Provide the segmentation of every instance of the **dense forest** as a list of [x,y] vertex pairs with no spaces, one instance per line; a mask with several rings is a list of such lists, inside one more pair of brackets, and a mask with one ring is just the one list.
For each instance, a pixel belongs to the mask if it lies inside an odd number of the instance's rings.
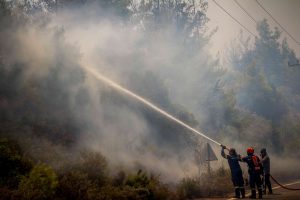
[[[231,191],[229,170],[220,165],[208,175],[205,168],[199,171],[199,163],[195,161],[195,149],[199,149],[206,141],[134,99],[119,92],[93,77],[84,68],[89,66],[165,110],[184,122],[226,145],[235,147],[243,155],[247,146],[258,148],[266,147],[274,158],[274,173],[286,177],[300,175],[295,173],[299,166],[300,124],[300,68],[287,65],[297,61],[297,57],[277,28],[272,29],[266,19],[257,24],[258,37],[253,40],[240,34],[229,49],[226,62],[222,63],[208,52],[210,39],[215,32],[208,30],[206,12],[209,6],[208,2],[146,0],[137,2],[128,0],[26,0],[18,1],[0,0],[0,174],[0,199],[180,199],[207,196],[222,196]],[[275,164],[277,160],[288,162],[296,167],[288,172],[279,164]]]

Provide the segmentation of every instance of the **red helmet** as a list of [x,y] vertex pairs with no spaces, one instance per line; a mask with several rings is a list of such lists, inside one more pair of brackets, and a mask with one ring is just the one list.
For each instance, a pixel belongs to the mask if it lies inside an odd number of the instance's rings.
[[254,149],[251,147],[247,149],[247,154],[253,154],[254,153]]

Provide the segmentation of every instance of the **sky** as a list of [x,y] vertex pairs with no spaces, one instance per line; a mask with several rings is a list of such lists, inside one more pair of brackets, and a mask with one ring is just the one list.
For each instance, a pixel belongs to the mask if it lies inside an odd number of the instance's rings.
[[[218,31],[213,36],[211,40],[211,52],[216,55],[218,53],[225,56],[226,47],[230,47],[230,42],[242,31],[245,36],[251,36],[253,41],[253,36],[244,29],[211,0],[207,0],[209,4],[207,14],[210,20],[208,25],[211,30],[216,27],[218,27]],[[296,40],[300,43],[300,0],[258,0],[259,2]],[[300,56],[300,45],[296,44],[272,19],[256,2],[255,0],[236,0],[240,5],[247,10],[250,15],[257,21],[260,21],[266,18],[271,26],[272,27],[277,26],[282,33],[282,38],[286,37],[291,48],[294,49],[298,59]],[[219,4],[241,23],[249,29],[253,33],[257,36],[256,26],[255,22],[236,4],[234,0],[214,0]]]

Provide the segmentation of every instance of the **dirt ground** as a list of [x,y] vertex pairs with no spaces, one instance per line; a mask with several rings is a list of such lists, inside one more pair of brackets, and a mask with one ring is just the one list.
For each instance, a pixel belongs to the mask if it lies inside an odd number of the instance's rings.
[[[273,187],[273,193],[272,195],[268,195],[268,194],[263,196],[263,199],[278,200],[300,200],[300,190],[286,190],[281,188],[276,185],[273,185],[276,187]],[[235,198],[201,198],[199,199],[193,199],[196,200],[232,200]],[[299,181],[296,183],[288,184],[287,186],[291,188],[300,188],[300,181]],[[249,196],[249,194],[245,196]]]

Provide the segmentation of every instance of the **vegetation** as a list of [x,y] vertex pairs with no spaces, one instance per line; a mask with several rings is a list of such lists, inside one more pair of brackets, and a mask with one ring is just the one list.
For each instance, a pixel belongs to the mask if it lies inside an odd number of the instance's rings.
[[212,172],[209,174],[205,173],[200,177],[189,177],[182,179],[178,186],[177,191],[177,193],[180,199],[189,199],[205,197],[209,196],[216,197],[226,197],[229,193],[233,191],[233,188],[231,184],[228,184],[228,180],[231,179],[231,175],[229,170],[224,169],[224,167],[222,167],[217,170]]
[[[171,189],[170,185],[163,184],[158,176],[139,169],[136,173],[120,171],[114,175],[109,175],[107,164],[103,156],[94,152],[85,151],[83,155],[84,161],[76,166],[68,167],[64,169],[55,170],[48,165],[30,162],[33,167],[25,173],[21,171],[16,171],[20,166],[10,166],[10,171],[14,171],[11,178],[21,177],[15,181],[13,186],[9,187],[9,183],[2,183],[0,190],[4,194],[1,199],[51,199],[159,199],[180,199],[210,196],[224,196],[233,189],[225,180],[230,179],[230,172],[222,168],[211,172],[211,174],[204,174],[200,177],[194,178],[185,178],[179,183],[176,189]],[[11,141],[11,145],[19,148],[17,141]],[[11,160],[16,156],[11,154],[6,154],[7,158]],[[5,181],[5,176],[1,175],[1,180]],[[2,141],[7,140],[2,137]],[[9,164],[4,161],[3,164]],[[20,154],[24,154],[21,150]]]
[[55,173],[51,168],[47,166],[42,164],[37,164],[31,171],[28,177],[23,177],[20,182],[19,185],[19,191],[23,199],[49,199],[53,198],[58,184],[57,177]]

